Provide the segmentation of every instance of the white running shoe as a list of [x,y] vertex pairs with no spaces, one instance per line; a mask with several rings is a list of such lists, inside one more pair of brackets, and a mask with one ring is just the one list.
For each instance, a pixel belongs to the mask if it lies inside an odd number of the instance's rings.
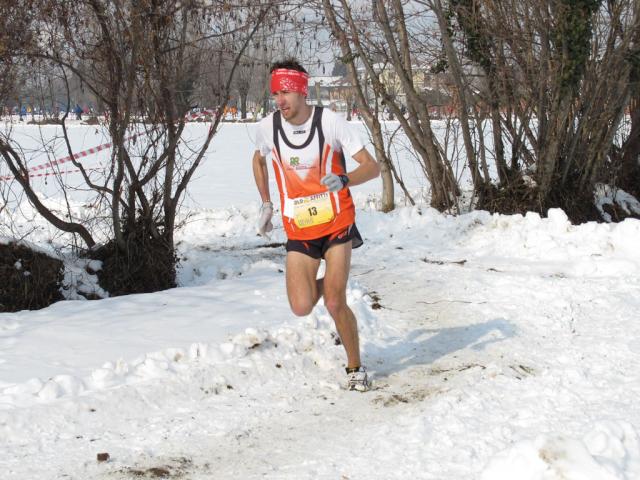
[[347,389],[351,391],[356,391],[365,392],[370,389],[370,384],[367,373],[365,368],[361,366],[355,371],[348,371]]

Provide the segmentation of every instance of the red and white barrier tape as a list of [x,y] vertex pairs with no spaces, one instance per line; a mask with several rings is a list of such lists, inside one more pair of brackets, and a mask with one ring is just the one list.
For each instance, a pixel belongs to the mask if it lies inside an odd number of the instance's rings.
[[[46,170],[56,165],[59,165],[72,160],[89,156],[112,147],[112,143],[108,141],[107,143],[90,148],[72,155],[68,156],[28,168],[27,172],[36,172],[42,170]],[[145,135],[147,133],[143,132],[141,133],[137,133],[125,139],[126,142]],[[0,176],[0,181],[7,181],[16,178],[12,176]],[[28,177],[46,176],[55,174],[58,172],[53,172],[45,175],[35,175],[29,174]],[[59,172],[62,173],[69,173],[70,171],[65,172]],[[76,172],[80,170],[75,170]]]
[[[79,169],[75,169],[71,170],[51,172],[37,173],[29,174],[29,177],[42,177],[58,175],[72,173],[76,173],[82,171]],[[85,169],[85,171],[92,171],[99,170],[95,168],[91,168],[89,169]]]
[[[47,169],[55,165],[63,164],[68,161],[74,160],[88,156],[113,147],[111,142],[107,142],[107,143],[93,147],[83,151],[49,162],[32,167],[28,168],[28,171],[35,171]],[[145,135],[144,131],[143,133],[138,133],[126,138],[125,141],[132,140],[140,136]]]
[[28,171],[35,171],[48,169],[52,166],[62,164],[68,161],[74,160],[83,157],[85,157],[98,152],[104,150],[111,148],[112,144],[110,142],[88,149],[78,153],[49,162],[44,163],[33,167],[28,168]]
[[[58,175],[73,173],[77,173],[81,171],[80,169],[75,169],[71,170],[61,171],[56,171],[37,173],[32,173],[27,176],[31,178],[44,177]],[[16,178],[12,176],[6,176],[4,177],[0,177],[0,181],[7,181]],[[93,171],[99,169],[93,168],[89,168],[84,171]]]
[[[108,142],[65,157],[31,167],[26,170],[29,172],[35,172],[43,170],[47,170],[56,165],[62,164],[72,160],[76,160],[79,158],[83,158],[97,153],[103,150],[106,150],[112,147],[112,142]],[[215,110],[203,110],[203,111],[191,114],[185,117],[186,119],[191,120],[201,117],[216,114]],[[59,173],[67,173],[78,172],[81,170],[77,169],[63,172],[54,172],[43,174],[29,174],[28,177],[40,177],[53,175]],[[126,138],[125,141],[129,141],[142,136],[146,135],[146,132],[140,132]],[[0,176],[0,181],[8,181],[14,179],[14,176]]]

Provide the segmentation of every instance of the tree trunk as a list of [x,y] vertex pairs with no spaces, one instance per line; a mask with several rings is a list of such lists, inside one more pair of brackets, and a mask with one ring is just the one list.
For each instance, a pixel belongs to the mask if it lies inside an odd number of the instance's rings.
[[634,97],[629,109],[631,125],[629,136],[621,148],[622,156],[620,160],[621,164],[620,173],[618,186],[635,195],[640,195],[640,90],[637,85]]
[[241,108],[241,118],[242,120],[246,120],[247,116],[247,100],[248,92],[245,94],[240,96]]
[[480,172],[475,151],[471,137],[469,111],[471,107],[467,99],[467,88],[464,82],[464,77],[461,66],[452,41],[442,5],[440,0],[434,0],[433,7],[437,17],[444,48],[452,73],[459,99],[459,104],[458,113],[462,131],[465,149],[474,187],[474,191],[482,191],[485,180]]
[[354,63],[354,55],[345,32],[338,24],[334,9],[330,4],[329,0],[323,0],[324,9],[332,31],[338,40],[343,56],[343,62],[347,67],[351,81],[353,82],[356,93],[357,102],[360,113],[372,135],[372,139],[376,158],[381,166],[381,173],[383,186],[381,210],[385,212],[391,211],[395,208],[394,189],[392,170],[390,167],[391,162],[386,153],[384,146],[384,140],[380,123],[376,114],[372,112],[367,100],[363,86]]

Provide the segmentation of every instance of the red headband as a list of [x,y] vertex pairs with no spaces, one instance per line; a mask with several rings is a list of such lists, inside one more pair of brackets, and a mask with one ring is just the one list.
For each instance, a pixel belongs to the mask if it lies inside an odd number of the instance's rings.
[[277,69],[272,72],[270,88],[272,94],[282,90],[290,92],[297,92],[308,96],[308,81],[309,75],[300,71],[288,69]]

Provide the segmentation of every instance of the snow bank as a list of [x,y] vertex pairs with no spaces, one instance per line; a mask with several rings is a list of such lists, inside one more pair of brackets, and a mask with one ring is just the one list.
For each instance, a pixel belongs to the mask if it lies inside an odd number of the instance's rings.
[[[54,375],[48,379],[32,378],[23,382],[12,383],[0,382],[0,409],[8,409],[49,402],[63,397],[85,395],[101,390],[126,385],[131,385],[181,374],[195,363],[204,362],[213,366],[229,362],[233,363],[246,356],[260,352],[260,358],[287,358],[331,347],[331,362],[320,360],[322,353],[316,360],[330,368],[334,368],[336,340],[333,323],[326,309],[321,304],[305,320],[290,322],[271,322],[274,326],[267,329],[259,329],[251,327],[221,343],[193,343],[185,348],[173,347],[163,350],[144,354],[131,360],[120,359],[107,362],[84,377],[77,375]],[[362,334],[366,335],[378,330],[370,307],[372,300],[355,281],[348,288],[348,302],[358,316]],[[0,316],[0,332],[6,329],[18,330],[19,324],[3,322]],[[110,300],[116,304],[131,302],[125,297]],[[22,362],[32,362],[34,358],[23,358]],[[148,335],[152,335],[150,326]],[[270,365],[277,362],[268,361]],[[94,356],[99,352],[91,352]],[[43,343],[40,348],[46,348]]]
[[595,423],[592,430],[581,439],[572,438],[560,435],[540,435],[531,440],[522,440],[495,456],[489,463],[481,476],[482,480],[631,480],[633,475],[640,472],[640,441],[637,433],[630,423],[624,421]]
[[426,254],[437,254],[440,261],[465,261],[511,271],[518,269],[538,270],[557,275],[597,277],[601,276],[630,275],[640,273],[640,251],[637,247],[637,240],[640,236],[640,220],[631,219],[615,224],[590,223],[572,226],[563,210],[549,209],[548,218],[542,218],[536,213],[528,213],[524,216],[492,214],[484,211],[477,211],[455,217],[444,215],[430,208],[405,207],[385,215],[370,211],[360,214],[358,221],[364,234],[375,242],[385,241],[390,245],[418,242],[419,246]]

